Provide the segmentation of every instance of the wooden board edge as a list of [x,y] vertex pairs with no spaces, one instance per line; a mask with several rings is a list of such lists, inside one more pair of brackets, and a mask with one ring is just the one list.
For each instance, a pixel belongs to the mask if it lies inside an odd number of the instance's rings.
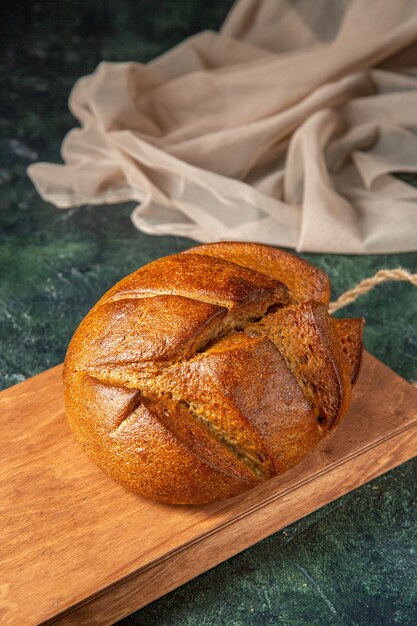
[[[81,623],[87,623],[91,626],[101,626],[110,625],[171,591],[206,571],[327,504],[352,491],[367,482],[409,460],[417,454],[417,421],[401,429],[343,460],[303,481],[294,488],[280,493],[278,497],[268,499],[230,522],[169,554],[149,566],[135,572],[57,615],[42,622],[42,625],[77,626]],[[312,508],[311,499],[299,498],[299,490],[305,490],[306,486],[314,492],[316,501]]]

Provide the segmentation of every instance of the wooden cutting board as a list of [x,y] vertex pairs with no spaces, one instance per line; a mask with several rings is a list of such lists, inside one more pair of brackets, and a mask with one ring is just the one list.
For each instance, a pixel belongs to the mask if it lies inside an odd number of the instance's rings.
[[167,506],[137,497],[115,483],[90,462],[72,436],[65,421],[60,366],[0,393],[0,518],[1,522],[0,563],[0,624],[35,624],[96,625],[111,624],[249,546],[417,454],[417,390],[367,353],[350,411],[342,424],[303,462],[282,476],[274,478],[245,494],[228,501],[204,506]]

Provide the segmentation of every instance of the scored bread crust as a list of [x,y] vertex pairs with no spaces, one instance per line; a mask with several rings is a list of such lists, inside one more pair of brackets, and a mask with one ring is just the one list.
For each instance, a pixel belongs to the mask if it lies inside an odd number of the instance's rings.
[[217,242],[208,244],[203,244],[185,251],[181,254],[198,254],[212,256],[233,262],[238,265],[252,269],[284,283],[291,293],[293,299],[302,302],[311,300],[328,304],[330,299],[330,282],[326,273],[295,255],[280,249],[272,248],[268,246],[254,243],[240,243],[236,246],[236,242]]
[[363,320],[333,320],[327,312],[330,290],[328,275],[292,254],[258,244],[224,242],[202,245],[150,263],[122,280],[103,296],[77,328],[66,355],[64,371],[66,413],[72,429],[89,456],[112,477],[138,494],[168,503],[203,503],[235,496],[298,463],[345,414],[361,362]]

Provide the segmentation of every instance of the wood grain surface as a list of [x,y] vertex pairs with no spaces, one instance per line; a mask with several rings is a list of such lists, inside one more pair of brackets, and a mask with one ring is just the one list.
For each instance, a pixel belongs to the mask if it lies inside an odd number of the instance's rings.
[[335,432],[326,438],[314,452],[295,468],[232,500],[203,506],[168,506],[149,501],[130,493],[107,477],[90,462],[72,436],[64,419],[61,365],[0,393],[0,507],[1,511],[0,574],[0,624],[31,624],[100,625],[111,624],[256,542],[417,454],[417,390],[367,353],[348,416]]

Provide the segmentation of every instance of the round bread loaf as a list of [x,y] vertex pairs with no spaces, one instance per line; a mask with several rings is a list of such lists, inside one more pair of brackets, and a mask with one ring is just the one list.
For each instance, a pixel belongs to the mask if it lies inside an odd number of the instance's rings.
[[113,478],[138,494],[168,503],[203,503],[232,497],[297,464],[340,420],[346,412],[361,362],[363,319],[335,320],[327,314],[330,290],[327,274],[290,253],[257,244],[229,242],[202,245],[152,262],[125,278],[103,296],[78,327],[67,352],[64,371],[66,411],[71,428],[89,456]]

